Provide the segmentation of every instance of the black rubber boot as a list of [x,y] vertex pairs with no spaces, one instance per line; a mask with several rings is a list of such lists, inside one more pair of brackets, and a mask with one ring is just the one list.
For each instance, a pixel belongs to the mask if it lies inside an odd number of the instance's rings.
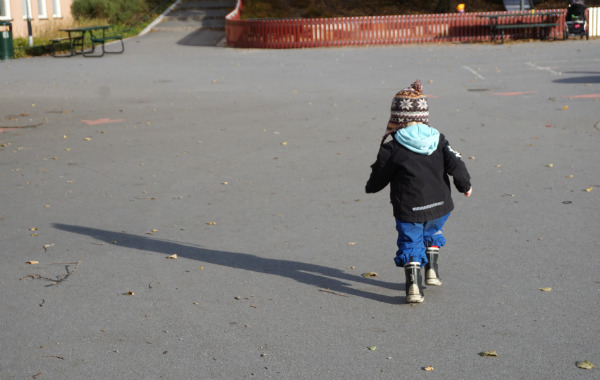
[[439,252],[439,247],[435,246],[427,247],[426,255],[429,262],[425,267],[425,284],[432,286],[441,286],[442,282],[439,276],[438,262]]
[[422,283],[422,277],[420,263],[416,262],[411,262],[404,265],[405,274],[406,280],[406,303],[421,303],[424,301],[424,297]]

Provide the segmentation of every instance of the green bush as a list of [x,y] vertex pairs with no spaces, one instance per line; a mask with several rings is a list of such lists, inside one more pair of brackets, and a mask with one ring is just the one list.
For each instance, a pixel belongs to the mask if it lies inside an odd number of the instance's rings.
[[111,23],[117,24],[130,22],[140,14],[144,14],[160,1],[154,0],[75,0],[72,4],[71,8],[73,14],[76,19],[85,18],[91,19],[95,18],[106,19]]

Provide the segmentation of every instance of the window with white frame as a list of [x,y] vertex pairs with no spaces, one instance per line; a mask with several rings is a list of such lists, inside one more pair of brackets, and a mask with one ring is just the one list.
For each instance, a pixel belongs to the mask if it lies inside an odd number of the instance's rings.
[[61,9],[60,0],[52,0],[53,12],[53,17],[56,18],[62,18]]
[[0,0],[0,19],[6,19],[10,20],[11,19],[10,6],[10,0]]
[[[28,17],[28,11],[31,12],[31,4],[30,0],[22,0],[22,9],[23,19],[27,19]],[[31,17],[33,18],[32,14]]]
[[48,18],[47,13],[46,4],[46,0],[39,0],[37,1],[38,5],[38,18],[41,19],[46,19]]

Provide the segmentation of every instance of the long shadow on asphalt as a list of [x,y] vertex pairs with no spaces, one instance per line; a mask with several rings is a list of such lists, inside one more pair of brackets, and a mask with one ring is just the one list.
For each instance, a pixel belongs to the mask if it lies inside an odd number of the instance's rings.
[[[177,256],[223,266],[285,277],[328,291],[332,291],[340,294],[357,296],[391,304],[403,303],[403,297],[399,297],[404,290],[404,284],[390,283],[346,273],[340,270],[319,265],[294,261],[265,258],[250,254],[211,250],[190,244],[158,239],[149,237],[80,226],[60,224],[52,224],[56,229],[87,236],[110,244],[116,242],[118,246],[170,255],[177,251]],[[391,289],[398,291],[398,296],[394,297],[352,288],[350,282],[359,283]]]

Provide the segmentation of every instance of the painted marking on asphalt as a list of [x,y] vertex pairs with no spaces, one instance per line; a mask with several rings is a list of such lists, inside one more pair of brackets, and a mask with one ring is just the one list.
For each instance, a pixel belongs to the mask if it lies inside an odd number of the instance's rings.
[[600,94],[587,94],[585,95],[578,95],[566,96],[562,96],[565,98],[600,98]]
[[86,124],[87,125],[96,125],[100,124],[113,123],[125,121],[125,119],[121,119],[111,120],[108,118],[101,118],[103,119],[93,120],[79,120],[82,122]]
[[484,80],[486,79],[476,71],[471,68],[467,66],[463,65],[463,68],[467,70],[479,78],[479,79]]
[[492,93],[492,95],[508,96],[525,95],[529,94],[533,94],[536,92],[534,91],[528,91],[526,92],[508,92],[496,93]]
[[553,75],[560,75],[558,72],[554,71],[549,67],[544,67],[536,65],[530,62],[527,62],[527,65],[537,70],[547,71],[551,73]]

